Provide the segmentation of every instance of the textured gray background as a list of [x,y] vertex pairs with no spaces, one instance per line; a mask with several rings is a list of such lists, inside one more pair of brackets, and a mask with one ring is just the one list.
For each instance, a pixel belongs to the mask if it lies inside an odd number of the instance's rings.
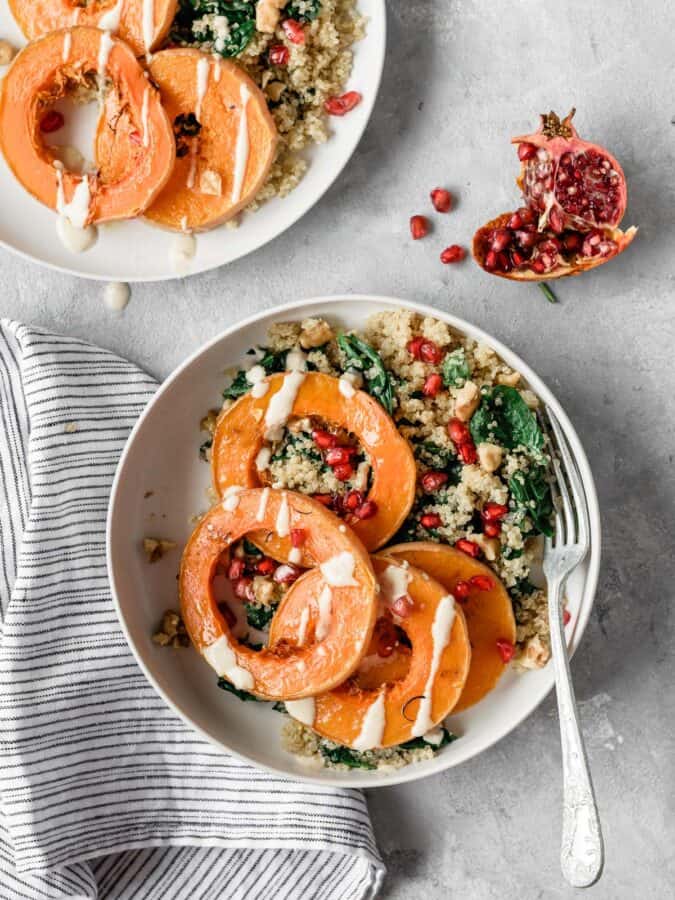
[[[384,293],[424,301],[472,320],[512,346],[547,380],[567,409],[584,440],[598,483],[605,534],[604,561],[594,615],[573,667],[606,836],[607,874],[589,894],[595,898],[672,898],[675,875],[675,719],[673,647],[674,518],[673,438],[675,374],[673,368],[675,278],[672,269],[675,203],[673,97],[675,8],[665,0],[595,4],[582,0],[558,3],[413,0],[389,5],[390,48],[379,101],[365,137],[347,169],[322,202],[290,231],[256,254],[210,274],[161,285],[136,286],[126,313],[115,317],[103,307],[99,285],[53,274],[1,252],[3,290],[0,313],[96,341],[138,362],[160,378],[216,331],[253,311],[304,296],[345,292]],[[523,726],[482,757],[452,772],[416,784],[373,791],[369,801],[390,874],[384,894],[390,900],[445,897],[483,899],[571,897],[559,874],[560,756],[554,705],[550,698]],[[598,271],[558,285],[559,306],[549,306],[538,290],[487,277],[471,263],[443,268],[437,254],[447,243],[468,243],[475,226],[514,204],[516,163],[508,137],[531,129],[538,113],[553,107],[562,113],[575,104],[581,133],[605,143],[625,165],[631,199],[625,224],[640,224],[640,236],[628,253]],[[436,219],[436,234],[413,246],[408,235],[408,216],[427,210],[427,192],[440,183],[459,197],[455,212]]]

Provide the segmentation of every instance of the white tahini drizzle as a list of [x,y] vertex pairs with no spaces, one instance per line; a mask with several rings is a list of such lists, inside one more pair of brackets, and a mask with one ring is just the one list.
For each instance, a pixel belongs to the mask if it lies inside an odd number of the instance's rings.
[[391,564],[386,567],[380,575],[379,579],[384,601],[389,602],[406,595],[411,578],[409,570],[405,566]]
[[196,237],[190,232],[184,230],[175,236],[170,249],[170,259],[174,271],[178,274],[184,274],[187,269],[189,261],[193,258],[196,252]]
[[305,378],[304,372],[290,372],[284,376],[282,386],[271,399],[265,415],[265,439],[270,440],[276,440],[280,439],[287,421],[292,412],[297,393]]
[[222,67],[220,57],[216,55],[214,61],[213,70],[214,80],[217,84],[220,80],[222,72]]
[[270,493],[270,487],[265,487],[262,492],[260,499],[256,517],[258,521],[262,521],[264,518],[266,513],[267,505]]
[[424,690],[424,695],[420,703],[417,715],[411,733],[413,737],[422,736],[433,728],[434,724],[431,714],[434,682],[440,663],[442,653],[448,643],[455,616],[455,609],[454,598],[450,595],[446,595],[440,601],[436,610],[432,627],[432,656],[428,675]]
[[330,586],[325,585],[317,600],[318,610],[318,619],[315,630],[316,641],[321,641],[325,639],[330,629],[332,610],[332,592]]
[[[209,62],[208,57],[202,55],[197,62],[196,75],[196,91],[195,116],[198,121],[201,121],[201,110],[202,102],[206,92],[208,83]],[[186,183],[188,188],[193,189],[195,181],[197,164],[197,154],[198,142],[193,139],[191,150],[190,166]]]
[[290,563],[294,565],[299,565],[302,560],[302,550],[298,547],[291,547],[288,553],[288,558]]
[[130,296],[130,289],[128,283],[117,282],[113,282],[106,285],[104,289],[104,302],[106,306],[113,311],[120,312],[127,306]]
[[225,491],[223,495],[222,507],[227,511],[233,512],[238,507],[240,500],[239,495],[243,489],[241,486],[231,485]]
[[240,88],[241,109],[235,151],[235,162],[231,199],[234,204],[240,200],[249,156],[249,142],[247,112],[247,105],[251,93],[243,83]]
[[72,37],[70,31],[67,31],[64,37],[63,49],[62,54],[62,58],[63,62],[67,62],[69,58],[71,49]]
[[146,53],[147,61],[150,62],[151,58],[150,50],[154,40],[154,0],[143,0],[142,9],[142,28],[143,42]]
[[63,167],[61,161],[55,161],[54,165],[56,173],[57,187],[56,208],[59,215],[68,219],[72,226],[79,229],[84,229],[88,218],[91,198],[88,174],[83,176],[75,188],[71,201],[66,204],[63,186]]
[[219,676],[226,678],[237,688],[241,690],[251,690],[254,686],[254,679],[250,672],[238,665],[235,654],[226,635],[222,635],[218,639],[203,651],[203,656]]
[[287,536],[290,532],[290,516],[287,495],[285,491],[283,491],[277,515],[275,526],[276,533],[281,537]]
[[364,716],[359,735],[352,744],[352,748],[358,751],[363,751],[373,749],[381,745],[386,722],[385,709],[385,691],[381,690],[376,698],[368,708]]
[[307,628],[309,620],[309,607],[305,606],[302,610],[300,618],[297,641],[298,646],[301,647],[305,644]]
[[263,396],[267,393],[269,387],[268,383],[264,381],[266,374],[265,369],[260,365],[254,365],[246,374],[246,379],[248,383],[252,385],[251,395],[255,398],[259,398]]
[[440,744],[443,739],[443,731],[441,727],[437,727],[424,734],[423,738],[426,742],[436,746],[440,745]]
[[271,447],[267,446],[263,446],[257,454],[255,463],[257,471],[264,471],[268,466],[270,462],[272,453]]
[[286,354],[285,366],[288,371],[307,371],[307,359],[305,354],[299,349],[293,349]]
[[285,705],[286,709],[291,716],[302,723],[311,727],[315,721],[316,709],[315,699],[312,696],[298,700],[285,701]]
[[144,147],[147,147],[149,143],[148,118],[149,104],[150,86],[146,84],[143,97],[141,114],[142,130],[142,142]]
[[102,75],[106,72],[108,60],[113,45],[113,41],[109,31],[102,31],[100,39],[97,66],[98,73]]
[[117,0],[114,6],[101,16],[98,22],[98,28],[113,32],[117,32],[119,28],[123,0]]
[[356,586],[357,584],[353,577],[355,565],[355,560],[353,554],[348,551],[343,551],[330,558],[320,565],[320,569],[328,585],[336,587]]

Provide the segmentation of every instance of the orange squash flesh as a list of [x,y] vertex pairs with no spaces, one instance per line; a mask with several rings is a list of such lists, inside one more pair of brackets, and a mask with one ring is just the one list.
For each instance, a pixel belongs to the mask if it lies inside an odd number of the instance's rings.
[[50,32],[76,25],[101,28],[110,28],[129,45],[138,57],[160,45],[168,33],[176,13],[177,0],[151,0],[153,21],[151,47],[145,47],[143,32],[144,0],[122,0],[119,9],[119,26],[114,30],[115,10],[121,0],[93,0],[85,6],[71,0],[9,0],[10,10],[24,34],[30,41]]
[[[38,200],[52,209],[57,209],[58,183],[54,152],[47,146],[40,131],[40,120],[47,108],[74,88],[86,86],[90,89],[98,75],[100,44],[108,35],[96,28],[76,27],[50,33],[25,47],[15,58],[5,76],[0,97],[0,144],[6,160],[19,182]],[[162,188],[171,172],[175,156],[175,144],[171,126],[161,104],[158,91],[146,77],[130,48],[120,40],[112,39],[104,73],[109,97],[115,96],[115,105],[123,105],[138,137],[124,169],[118,172],[113,181],[98,173],[82,175],[62,170],[64,202],[70,204],[78,187],[87,178],[89,187],[89,200],[82,226],[133,217],[142,212]],[[148,115],[143,115],[144,100]]]
[[[393,421],[379,403],[364,391],[356,391],[352,397],[346,399],[340,392],[338,378],[320,373],[308,372],[296,394],[291,413],[293,417],[315,416],[339,426],[357,437],[370,459],[372,470],[372,483],[367,497],[377,503],[377,513],[370,519],[349,521],[350,526],[369,551],[375,550],[385,544],[403,523],[412,505],[415,493],[416,471],[415,461],[409,444],[398,432]],[[215,490],[220,496],[233,484],[257,486],[262,483],[256,467],[256,458],[263,444],[266,413],[272,399],[282,387],[285,377],[282,373],[267,377],[268,391],[261,397],[255,399],[250,392],[239,399],[219,416],[212,443],[212,471]],[[265,552],[277,559],[288,561],[291,543],[286,539],[268,541],[264,546]],[[315,564],[305,547],[301,565],[309,567]],[[260,534],[250,538],[260,546]]]
[[[151,78],[159,87],[164,107],[172,124],[181,115],[194,114],[201,127],[197,136],[177,135],[179,153],[167,184],[145,213],[146,218],[157,225],[171,230],[204,231],[228,221],[250,203],[264,183],[276,155],[277,131],[263,94],[248,75],[233,61],[216,59],[196,49],[181,48],[162,51],[154,55],[148,66]],[[99,129],[96,139],[96,152],[103,168],[119,166],[118,157],[125,158],[129,151],[128,144],[111,131]],[[237,144],[241,140],[247,140],[248,152],[242,154],[241,185],[236,187]],[[203,97],[199,97],[200,78],[204,88]]]
[[[376,614],[375,579],[369,556],[354,534],[340,532],[338,519],[318,503],[303,495],[269,489],[253,489],[240,491],[232,501],[214,506],[197,525],[183,553],[179,578],[181,613],[192,642],[202,655],[217,642],[228,645],[237,667],[251,680],[245,689],[264,699],[297,699],[328,689],[340,683],[356,669],[370,642]],[[211,580],[220,557],[235,541],[255,528],[274,529],[286,503],[290,528],[300,525],[308,530],[308,544],[315,559],[321,564],[342,553],[351,554],[353,565],[353,585],[331,587],[333,613],[330,630],[320,645],[297,647],[295,640],[272,649],[253,650],[234,639],[213,597]],[[316,569],[317,584],[324,582],[321,570]],[[227,671],[219,671],[219,676],[228,677]]]
[[394,559],[407,561],[411,565],[421,568],[452,594],[458,581],[468,581],[475,575],[489,576],[495,586],[489,591],[473,590],[462,607],[467,623],[472,650],[471,664],[466,684],[454,712],[459,712],[474,705],[492,690],[506,668],[498,651],[496,641],[503,639],[515,644],[516,628],[511,600],[502,583],[489,567],[450,546],[428,542],[410,542],[389,547],[383,552]]
[[[430,578],[422,571],[411,566],[407,570],[410,576],[407,592],[414,602],[410,616],[397,621],[410,638],[412,649],[404,676],[398,680],[366,689],[358,685],[358,674],[333,690],[314,697],[314,716],[311,727],[322,736],[341,744],[359,749],[358,742],[367,712],[380,697],[384,697],[384,727],[376,746],[387,747],[402,743],[414,737],[415,723],[432,669],[434,654],[433,628],[439,606],[453,601],[444,586]],[[438,644],[439,663],[431,684],[430,716],[433,727],[443,720],[453,709],[463,689],[469,669],[471,653],[466,622],[461,608],[455,603],[453,620],[446,645]],[[270,631],[270,644],[291,640],[297,635],[304,609],[309,609],[308,640],[312,638],[318,618],[316,598],[322,587],[314,569],[307,573],[293,585],[280,604]],[[380,579],[387,568],[400,565],[383,556],[373,556],[372,560],[375,571]]]

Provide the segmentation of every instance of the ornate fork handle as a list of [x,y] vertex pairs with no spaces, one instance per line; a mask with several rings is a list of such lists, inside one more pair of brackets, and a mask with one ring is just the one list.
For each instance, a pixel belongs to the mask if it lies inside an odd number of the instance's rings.
[[566,880],[575,887],[588,887],[600,877],[604,861],[604,850],[599,817],[577,710],[563,628],[561,600],[565,579],[549,580],[549,616],[551,632],[551,642],[561,736],[563,771],[563,823],[561,853],[561,867]]

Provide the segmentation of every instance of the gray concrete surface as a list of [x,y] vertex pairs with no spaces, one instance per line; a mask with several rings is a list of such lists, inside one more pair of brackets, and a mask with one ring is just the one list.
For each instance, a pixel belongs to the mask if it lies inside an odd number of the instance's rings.
[[[357,291],[389,294],[426,301],[475,321],[511,345],[548,381],[570,413],[588,450],[598,484],[605,532],[604,562],[594,615],[573,667],[606,836],[607,862],[604,879],[588,893],[595,900],[673,897],[675,876],[675,725],[673,627],[675,498],[673,422],[675,418],[674,321],[675,98],[673,94],[675,7],[663,0],[593,4],[580,0],[558,3],[413,0],[389,5],[390,44],[381,95],[366,136],[345,172],[322,202],[296,226],[265,249],[225,269],[171,284],[134,287],[131,304],[122,317],[114,317],[102,306],[101,286],[49,273],[2,252],[2,313],[91,339],[133,359],[161,377],[214,332],[253,311],[308,295]],[[560,756],[554,705],[550,698],[523,726],[482,757],[454,771],[417,784],[372,792],[370,804],[390,875],[383,895],[389,900],[460,897],[470,900],[571,897],[559,874]],[[631,200],[625,222],[639,224],[640,235],[630,252],[596,272],[558,285],[559,306],[550,306],[537,289],[488,278],[470,263],[443,268],[437,254],[449,242],[467,243],[475,227],[494,213],[513,207],[515,164],[509,137],[533,127],[537,113],[553,107],[563,113],[575,104],[580,132],[605,143],[625,165]],[[455,212],[437,220],[436,235],[413,246],[408,235],[408,216],[426,210],[428,190],[445,184],[459,197]]]

